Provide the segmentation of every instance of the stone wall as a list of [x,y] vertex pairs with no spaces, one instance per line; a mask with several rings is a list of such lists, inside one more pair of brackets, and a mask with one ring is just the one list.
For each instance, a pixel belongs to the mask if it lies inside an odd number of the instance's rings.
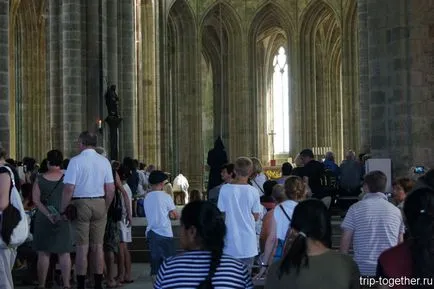
[[8,65],[9,54],[8,43],[7,39],[9,39],[8,31],[9,23],[9,0],[0,0],[0,39],[4,39],[0,44],[0,145],[9,152],[9,138],[10,140],[9,131],[9,91],[8,87],[9,82],[8,73],[9,63]]
[[[364,110],[363,113],[368,112],[369,132],[364,128],[364,136],[370,135],[369,144],[373,157],[391,157],[397,175],[407,172],[409,167],[416,165],[425,165],[432,168],[434,159],[432,154],[433,108],[433,45],[434,41],[433,28],[433,11],[434,3],[430,1],[411,1],[407,0],[391,1],[361,1],[360,8],[368,12],[359,11],[367,18],[366,25],[361,26],[361,35],[367,35],[367,69],[365,61],[362,67],[364,73],[361,100],[363,107],[369,107],[368,111]],[[365,83],[367,71],[369,76],[369,84]],[[366,44],[362,43],[362,51],[366,54],[364,48]],[[363,120],[362,125],[367,123]]]

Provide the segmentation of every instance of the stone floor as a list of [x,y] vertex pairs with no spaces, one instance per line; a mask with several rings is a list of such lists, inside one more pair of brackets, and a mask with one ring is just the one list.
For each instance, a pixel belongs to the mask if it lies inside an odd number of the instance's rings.
[[[131,284],[125,285],[118,288],[133,289],[151,289],[153,288],[151,279],[149,274],[150,272],[150,265],[148,264],[138,263],[134,263],[132,269],[132,276],[134,281],[135,279],[135,282]],[[33,289],[36,287],[34,286],[30,286],[26,287],[22,286],[15,286],[15,288],[26,289]],[[53,286],[52,289],[55,289],[60,288],[59,286]]]

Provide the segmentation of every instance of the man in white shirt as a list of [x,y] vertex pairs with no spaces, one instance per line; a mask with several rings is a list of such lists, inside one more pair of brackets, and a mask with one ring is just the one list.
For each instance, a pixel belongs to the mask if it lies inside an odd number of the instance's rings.
[[168,177],[164,172],[156,170],[150,173],[149,178],[149,182],[151,186],[151,190],[145,197],[143,205],[147,221],[146,236],[148,238],[151,257],[151,275],[154,280],[160,266],[165,259],[176,254],[174,246],[171,219],[174,220],[178,218],[175,205],[170,195],[163,191],[164,184]]
[[363,188],[367,193],[363,199],[350,207],[341,226],[343,233],[340,246],[340,252],[347,254],[352,242],[354,250],[354,258],[360,270],[362,276],[375,276],[377,263],[378,258],[382,252],[394,246],[403,241],[404,226],[403,222],[402,215],[399,209],[389,202],[387,196],[383,193],[386,189],[387,179],[386,175],[380,171],[373,171],[365,176]]
[[221,187],[218,202],[218,207],[225,215],[225,219],[227,230],[224,253],[239,259],[247,265],[250,271],[252,267],[254,258],[258,253],[257,241],[255,227],[255,221],[259,219],[262,210],[260,202],[259,191],[248,183],[249,177],[251,174],[253,165],[251,160],[245,157],[241,157],[236,160],[234,169],[236,176],[234,180],[231,184],[226,184]]
[[103,241],[107,219],[107,211],[113,199],[115,190],[112,168],[108,159],[96,152],[95,148],[97,144],[97,136],[89,132],[84,132],[80,134],[78,141],[81,153],[70,160],[64,179],[64,192],[61,212],[65,212],[66,207],[70,204],[71,200],[73,205],[77,208],[76,233],[76,259],[77,289],[84,289],[88,263],[87,259],[89,247],[91,251],[91,259],[95,266],[93,269],[96,289],[102,289],[102,277],[104,266]]

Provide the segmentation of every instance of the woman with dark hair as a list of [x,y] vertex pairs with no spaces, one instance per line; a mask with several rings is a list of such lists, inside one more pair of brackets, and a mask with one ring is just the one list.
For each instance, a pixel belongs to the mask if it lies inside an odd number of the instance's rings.
[[35,249],[38,253],[38,274],[39,288],[45,288],[46,279],[50,262],[50,254],[57,254],[59,258],[59,263],[61,268],[64,288],[70,288],[71,264],[70,252],[73,250],[72,233],[70,223],[60,218],[60,210],[63,193],[63,172],[61,167],[63,160],[63,156],[61,152],[57,150],[52,150],[47,153],[47,164],[48,170],[46,173],[38,175],[35,181],[32,194],[34,202],[38,210],[36,213],[34,224],[33,244]]
[[196,201],[188,204],[184,207],[181,217],[181,224],[180,241],[181,247],[187,252],[167,259],[160,267],[154,288],[177,288],[182,285],[182,288],[207,289],[253,288],[252,280],[245,265],[241,262],[226,255],[223,255],[224,241],[226,233],[226,225],[222,214],[215,205],[205,201]]
[[329,213],[327,208],[322,201],[314,199],[310,199],[299,203],[295,208],[291,224],[291,236],[293,240],[288,251],[282,260],[273,264],[270,268],[266,281],[265,288],[275,289],[282,288],[303,289],[348,289],[359,288],[359,271],[357,266],[351,257],[330,249],[331,245],[331,222]]
[[[429,188],[421,188],[408,194],[404,203],[404,213],[408,231],[410,236],[407,240],[400,244],[383,252],[379,257],[377,269],[377,276],[387,278],[403,277],[415,279],[419,277],[421,283],[417,284],[417,288],[434,288],[434,195],[434,191]],[[393,288],[414,288],[411,286],[397,285]],[[390,287],[380,287],[384,289]]]

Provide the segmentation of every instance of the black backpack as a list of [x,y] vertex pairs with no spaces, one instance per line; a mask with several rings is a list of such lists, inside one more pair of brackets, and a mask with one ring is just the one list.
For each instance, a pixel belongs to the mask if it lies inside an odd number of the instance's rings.
[[325,169],[323,174],[321,177],[321,185],[322,187],[326,192],[330,192],[334,191],[338,189],[338,182],[337,178],[333,172],[334,171],[328,170],[330,169]]

